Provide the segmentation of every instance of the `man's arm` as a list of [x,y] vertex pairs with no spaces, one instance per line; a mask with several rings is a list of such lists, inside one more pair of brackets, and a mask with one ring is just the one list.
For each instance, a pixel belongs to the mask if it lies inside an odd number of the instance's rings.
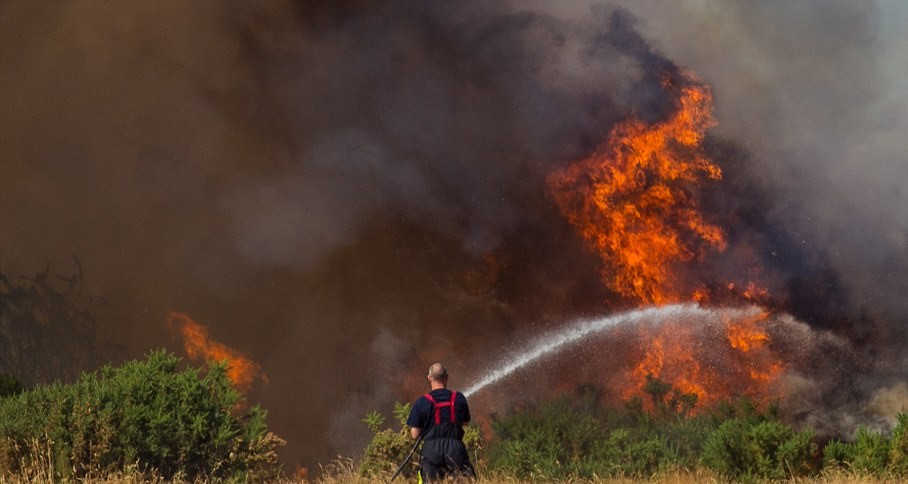
[[463,425],[469,424],[471,420],[471,416],[469,406],[465,396],[461,393],[458,394],[458,399],[462,399],[462,413],[461,417]]
[[411,408],[406,424],[410,427],[410,434],[413,439],[418,438],[428,423],[428,417],[425,413],[428,402],[424,397],[421,397],[416,400]]

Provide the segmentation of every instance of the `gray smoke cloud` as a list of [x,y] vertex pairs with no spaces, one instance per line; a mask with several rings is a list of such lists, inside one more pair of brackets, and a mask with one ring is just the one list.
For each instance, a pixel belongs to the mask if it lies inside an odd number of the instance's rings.
[[713,86],[716,97],[717,132],[743,144],[752,153],[750,171],[775,196],[771,217],[811,250],[823,255],[840,278],[855,306],[903,326],[908,309],[902,296],[908,289],[904,271],[908,261],[908,193],[904,186],[908,176],[908,125],[906,87],[908,33],[901,22],[908,10],[902,2],[801,2],[691,1],[674,3],[672,8],[645,2],[638,11],[647,21],[641,28],[668,57],[693,69]]
[[91,292],[111,299],[102,333],[135,357],[156,346],[178,348],[163,323],[167,310],[183,310],[211,328],[212,337],[248,352],[270,377],[252,395],[269,409],[273,429],[290,442],[284,458],[309,465],[361,449],[366,435],[358,425],[364,409],[389,410],[393,400],[413,397],[396,372],[422,373],[429,357],[446,360],[454,381],[476,371],[476,358],[501,346],[515,330],[605,310],[597,268],[545,196],[544,177],[554,167],[584,155],[629,114],[657,120],[672,106],[660,86],[663,74],[683,65],[711,84],[716,97],[717,138],[730,140],[749,154],[741,175],[764,195],[771,236],[795,241],[796,249],[829,270],[843,289],[835,324],[821,318],[807,322],[859,339],[883,363],[875,367],[881,389],[908,369],[881,341],[904,334],[908,311],[908,214],[905,77],[908,61],[904,5],[897,2],[756,2],[734,1],[624,2],[329,2],[274,0],[263,2],[5,2],[0,5],[0,269],[28,275],[48,264],[65,272],[72,254],[81,258]]

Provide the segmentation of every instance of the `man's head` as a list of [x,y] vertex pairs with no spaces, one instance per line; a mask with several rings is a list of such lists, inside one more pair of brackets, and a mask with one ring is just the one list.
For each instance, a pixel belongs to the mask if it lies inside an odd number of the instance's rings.
[[428,374],[428,379],[433,388],[439,387],[443,388],[447,385],[448,374],[447,369],[442,363],[434,363],[429,367]]

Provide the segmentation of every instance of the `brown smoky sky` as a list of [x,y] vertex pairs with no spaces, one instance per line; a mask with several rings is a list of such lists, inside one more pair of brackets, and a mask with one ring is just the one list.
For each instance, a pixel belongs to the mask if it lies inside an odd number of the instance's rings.
[[[809,324],[851,338],[883,363],[874,367],[884,381],[908,373],[908,363],[891,342],[903,341],[908,315],[908,59],[907,7],[898,1],[456,2],[394,1],[52,2],[0,1],[0,269],[10,275],[73,271],[73,255],[81,261],[87,292],[111,301],[99,310],[100,338],[121,348],[116,358],[136,358],[159,346],[180,352],[164,321],[169,310],[184,311],[209,328],[212,337],[251,356],[269,377],[249,397],[267,407],[273,431],[288,440],[285,463],[309,465],[362,449],[370,434],[360,420],[366,412],[414,397],[430,358],[446,360],[455,386],[480,373],[486,359],[521,335],[581,315],[605,312],[610,296],[599,282],[597,265],[546,196],[544,177],[552,168],[586,155],[624,117],[658,120],[672,104],[660,86],[663,72],[687,68],[713,87],[718,125],[711,133],[730,187],[713,194],[716,207],[745,206],[759,220],[738,231],[778,272],[777,289],[789,291],[795,313]],[[834,288],[817,293],[806,290],[820,274]]]

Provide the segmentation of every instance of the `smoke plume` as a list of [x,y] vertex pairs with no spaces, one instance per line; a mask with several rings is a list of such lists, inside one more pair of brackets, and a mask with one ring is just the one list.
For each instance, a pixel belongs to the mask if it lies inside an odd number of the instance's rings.
[[73,254],[81,259],[90,292],[109,298],[101,334],[135,358],[160,345],[179,351],[166,326],[169,311],[183,311],[207,323],[211,336],[249,355],[270,378],[249,395],[268,409],[271,428],[287,441],[285,463],[311,465],[361,449],[369,437],[361,416],[416,396],[429,362],[442,359],[452,371],[451,385],[464,386],[516,338],[582,315],[607,314],[618,298],[601,285],[598,264],[548,197],[544,179],[552,171],[589,154],[622,119],[663,120],[672,108],[664,77],[689,69],[713,88],[717,124],[706,145],[726,179],[702,195],[709,219],[728,229],[729,249],[706,269],[724,275],[740,269],[737,260],[759,261],[777,306],[798,318],[774,333],[782,344],[797,345],[795,326],[835,341],[837,365],[817,350],[790,375],[791,385],[832,397],[842,381],[853,386],[832,400],[792,403],[791,414],[816,407],[815,415],[875,414],[903,391],[908,362],[901,354],[908,330],[908,159],[906,104],[906,6],[892,2],[753,2],[730,0],[663,2],[507,2],[339,1],[47,3],[14,0],[0,4],[0,263],[4,273],[29,274],[46,265],[65,271]]

